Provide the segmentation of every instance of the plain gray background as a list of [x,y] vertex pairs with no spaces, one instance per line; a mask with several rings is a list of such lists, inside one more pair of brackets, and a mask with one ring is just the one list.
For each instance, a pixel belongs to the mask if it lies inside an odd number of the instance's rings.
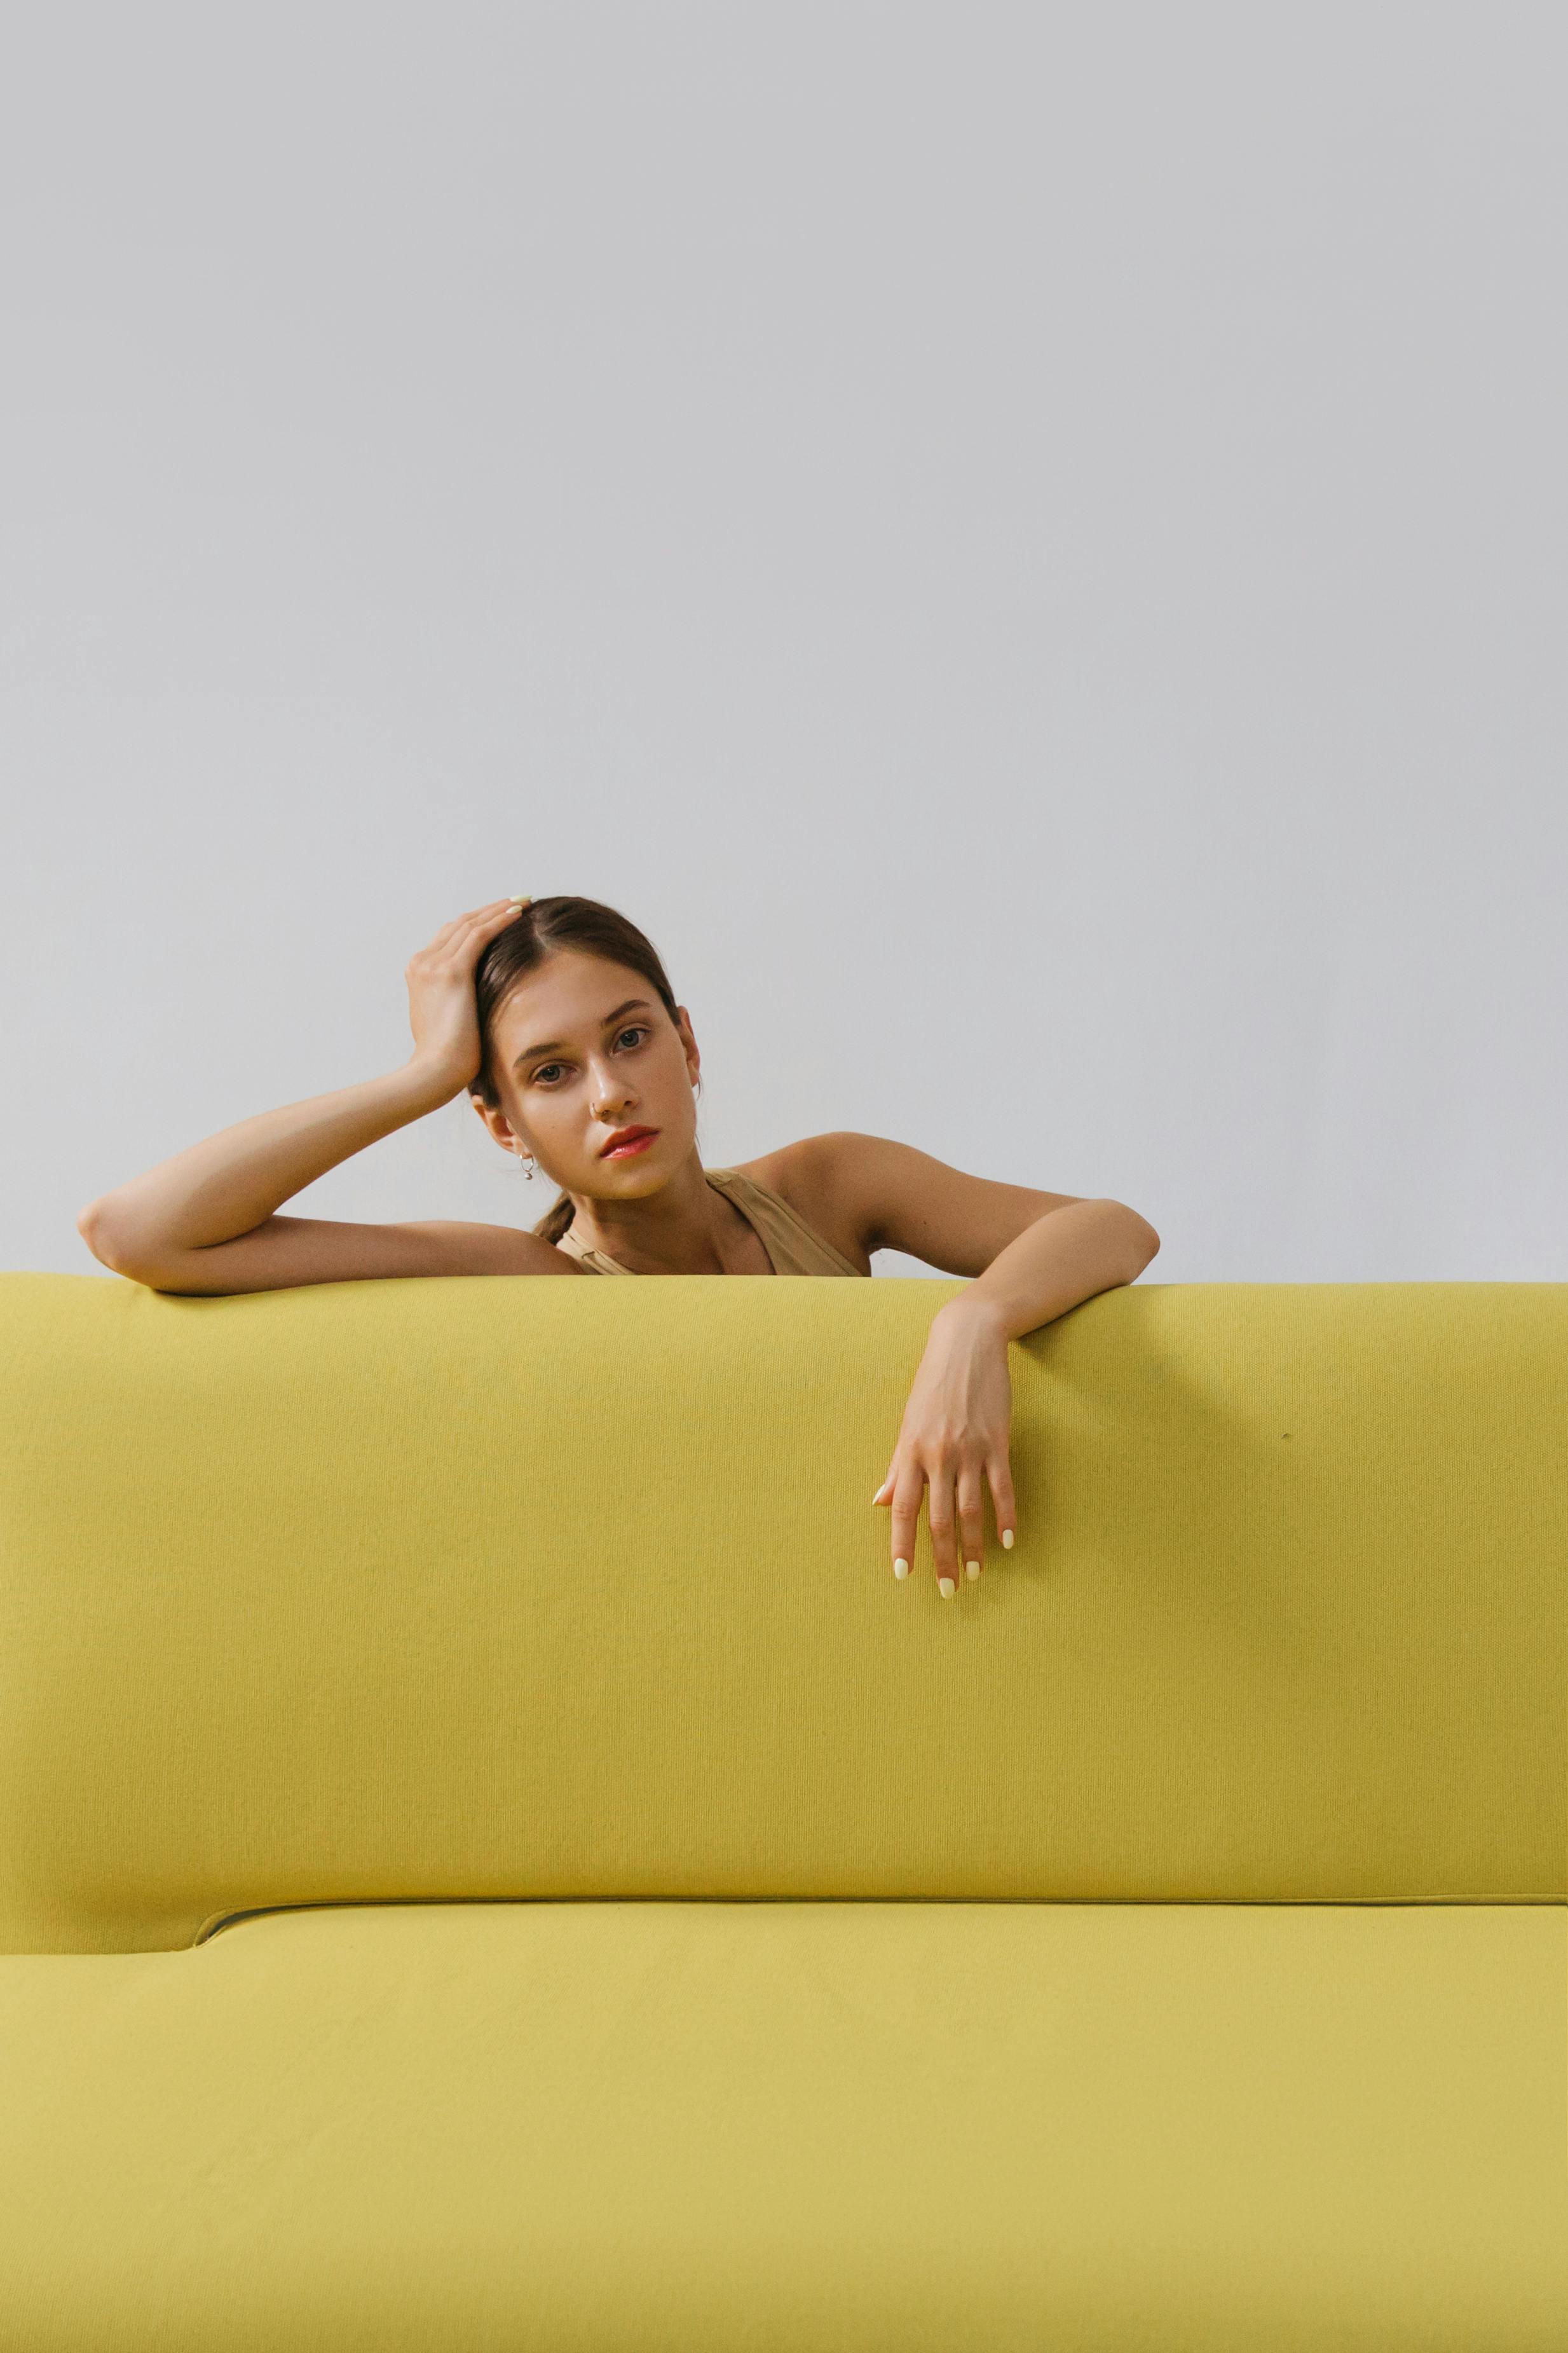
[[[831,1127],[896,1136],[980,1175],[1131,1202],[1163,1235],[1147,1282],[1564,1278],[1564,701],[1568,19],[1554,8],[800,5],[32,10],[0,62],[4,1060],[5,1266],[99,1271],[73,1224],[86,1200],[232,1121],[394,1068],[410,1052],[403,965],[452,914],[503,893],[577,891],[622,907],[654,938],[705,1052],[700,1150],[717,1166]],[[294,1197],[301,1215],[536,1220],[552,1188],[522,1185],[461,1097]]]

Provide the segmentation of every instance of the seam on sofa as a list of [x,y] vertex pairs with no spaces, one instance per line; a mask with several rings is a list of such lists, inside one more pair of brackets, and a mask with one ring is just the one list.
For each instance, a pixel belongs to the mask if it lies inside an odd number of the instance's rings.
[[1045,1908],[1120,1905],[1147,1908],[1206,1905],[1242,1908],[1488,1906],[1568,1906],[1568,1894],[1551,1894],[1380,1897],[1376,1896],[1253,1898],[1201,1896],[1157,1898],[1126,1897],[995,1898],[988,1897],[854,1897],[637,1895],[592,1896],[419,1895],[347,1899],[308,1899],[209,1915],[186,1950],[201,1946],[225,1928],[250,1919],[294,1910],[445,1906],[461,1904],[562,1905],[649,1903],[731,1904],[818,1904],[848,1903],[990,1905],[1005,1903]]

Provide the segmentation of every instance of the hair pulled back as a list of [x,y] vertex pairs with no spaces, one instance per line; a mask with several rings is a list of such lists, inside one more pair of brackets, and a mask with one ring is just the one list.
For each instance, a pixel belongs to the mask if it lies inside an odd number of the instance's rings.
[[[492,1018],[516,984],[557,952],[569,951],[591,955],[637,972],[654,990],[675,1023],[679,1018],[678,1005],[659,955],[645,934],[619,912],[602,902],[581,896],[560,894],[531,901],[489,944],[478,961],[475,976],[476,1004],[482,1051],[479,1070],[468,1091],[492,1110],[502,1108],[492,1069]],[[555,1242],[572,1223],[576,1204],[563,1192],[531,1231],[550,1241]]]

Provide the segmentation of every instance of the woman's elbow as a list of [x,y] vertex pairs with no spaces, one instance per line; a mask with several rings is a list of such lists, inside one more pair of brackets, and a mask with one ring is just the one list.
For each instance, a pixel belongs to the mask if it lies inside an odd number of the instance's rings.
[[76,1220],[77,1229],[94,1257],[110,1271],[134,1280],[147,1281],[142,1270],[146,1255],[133,1244],[122,1223],[102,1201],[93,1201],[83,1209]]
[[110,1262],[108,1253],[112,1247],[109,1235],[109,1223],[100,1201],[95,1200],[85,1207],[76,1219],[77,1230],[94,1256],[106,1265]]
[[1117,1207],[1122,1211],[1131,1227],[1133,1253],[1130,1271],[1125,1279],[1129,1282],[1135,1281],[1160,1250],[1161,1237],[1150,1222],[1127,1204],[1118,1203]]

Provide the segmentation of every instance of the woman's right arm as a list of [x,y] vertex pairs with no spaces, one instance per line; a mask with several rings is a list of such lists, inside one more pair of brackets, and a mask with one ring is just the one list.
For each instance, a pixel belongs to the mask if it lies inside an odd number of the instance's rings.
[[580,1273],[576,1261],[536,1235],[510,1227],[453,1221],[367,1224],[278,1216],[279,1206],[356,1152],[452,1100],[478,1073],[480,1050],[473,988],[473,970],[483,947],[517,913],[510,902],[497,902],[448,924],[406,968],[416,1050],[407,1064],[384,1075],[239,1122],[89,1204],[77,1223],[94,1255],[111,1270],[162,1292],[225,1294],[368,1278],[489,1273]]

